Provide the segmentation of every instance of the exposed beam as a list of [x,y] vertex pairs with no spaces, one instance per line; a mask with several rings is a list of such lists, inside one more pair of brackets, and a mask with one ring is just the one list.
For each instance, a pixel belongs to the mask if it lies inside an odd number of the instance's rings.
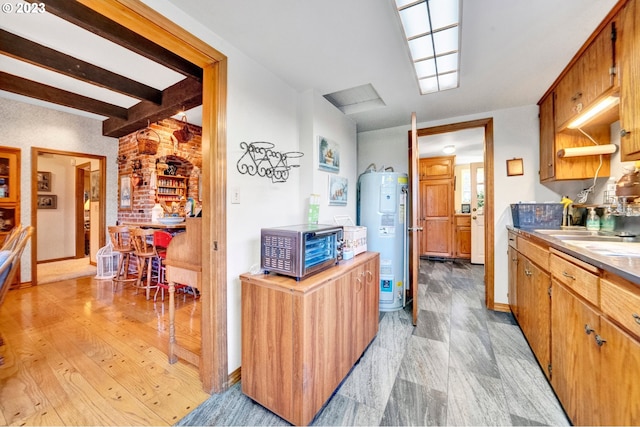
[[[87,30],[167,67],[178,73],[197,80],[201,82],[203,73],[201,68],[168,50],[156,44],[123,26],[113,21],[85,6],[75,1],[65,0],[44,0],[47,11],[80,27]],[[42,2],[42,0],[26,0],[32,3],[37,2]]]
[[187,110],[198,106],[202,104],[202,84],[194,79],[186,78],[163,91],[162,102],[159,106],[146,101],[142,101],[128,109],[128,119],[112,118],[108,119],[103,122],[103,135],[113,137],[121,137],[146,127],[149,121],[154,122],[173,116],[182,110]]
[[73,93],[37,82],[3,72],[0,72],[0,90],[6,91],[76,109],[91,112],[102,116],[111,117],[117,117],[121,120],[126,120],[128,116],[126,108],[107,103]]
[[130,96],[138,99],[160,104],[162,97],[162,91],[110,71],[44,46],[9,32],[0,29],[0,51],[10,56],[50,70]]

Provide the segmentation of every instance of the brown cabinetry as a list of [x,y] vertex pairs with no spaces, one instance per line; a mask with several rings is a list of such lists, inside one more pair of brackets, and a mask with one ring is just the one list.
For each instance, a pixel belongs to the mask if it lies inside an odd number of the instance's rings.
[[20,219],[20,157],[21,153],[20,149],[8,147],[0,147],[0,243],[4,240],[8,233],[15,227],[19,225]]
[[453,178],[454,174],[455,156],[438,156],[440,157],[421,158],[419,162],[419,172],[420,180],[427,179],[438,179]]
[[471,255],[471,217],[467,214],[455,215],[455,258],[470,259]]
[[511,311],[516,319],[519,320],[519,313],[517,301],[518,271],[518,262],[517,239],[517,235],[509,230],[508,235],[509,246],[508,244],[508,301]]
[[242,275],[242,390],[244,394],[293,424],[307,426],[330,397],[377,333],[379,312],[379,253],[365,252],[346,262],[301,281],[278,275]]
[[555,91],[556,95],[555,116],[556,127],[560,130],[564,129],[571,120],[591,106],[599,99],[617,89],[618,81],[615,71],[615,21],[603,28],[558,83]]
[[620,14],[619,36],[620,54],[620,116],[621,138],[620,148],[621,152],[621,161],[640,160],[640,92],[638,88],[640,84],[640,8],[636,0],[629,0]]

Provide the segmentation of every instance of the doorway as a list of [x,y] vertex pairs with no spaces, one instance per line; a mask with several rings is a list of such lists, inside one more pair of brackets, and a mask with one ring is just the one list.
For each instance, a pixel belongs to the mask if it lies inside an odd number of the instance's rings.
[[[106,156],[32,147],[31,153],[32,175],[36,175],[32,180],[31,224],[36,228],[31,241],[33,246],[32,255],[32,283],[41,284],[40,275],[47,281],[51,281],[82,276],[93,271],[92,262],[95,266],[97,250],[105,244],[105,225],[106,205],[105,201],[106,169]],[[37,176],[43,174],[50,176],[50,186],[46,192],[37,187]],[[52,203],[44,209],[39,201],[46,199]],[[44,226],[38,228],[38,222]]]
[[[422,137],[449,133],[469,129],[479,128],[483,129],[483,166],[484,192],[483,210],[484,216],[483,220],[484,238],[484,258],[485,266],[484,271],[485,293],[485,302],[487,309],[495,310],[494,295],[494,205],[494,193],[493,178],[494,174],[493,155],[493,119],[489,118],[434,127],[417,129],[416,133],[418,141]],[[419,153],[422,154],[419,148]]]

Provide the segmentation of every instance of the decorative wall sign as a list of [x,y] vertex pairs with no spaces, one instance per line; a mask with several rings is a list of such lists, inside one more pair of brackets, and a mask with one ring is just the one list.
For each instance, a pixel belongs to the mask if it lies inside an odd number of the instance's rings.
[[329,205],[347,205],[348,183],[348,179],[344,177],[333,175],[329,175]]
[[340,153],[338,144],[319,135],[318,152],[318,166],[320,170],[339,173],[340,163]]
[[263,177],[271,178],[272,182],[286,182],[289,176],[289,172],[291,168],[300,166],[287,164],[289,159],[303,157],[303,152],[278,152],[273,150],[275,144],[268,142],[250,142],[252,143],[241,142],[240,147],[245,151],[238,161],[237,166],[238,171],[242,174],[257,175]]
[[37,190],[43,192],[50,192],[51,190],[51,172],[46,172],[38,171],[37,174]]
[[37,198],[37,208],[40,209],[57,209],[57,196],[55,195],[38,195]]

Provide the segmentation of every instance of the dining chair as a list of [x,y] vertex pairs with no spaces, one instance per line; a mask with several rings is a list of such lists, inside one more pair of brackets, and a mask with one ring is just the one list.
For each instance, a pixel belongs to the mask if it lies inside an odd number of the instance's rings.
[[134,256],[134,251],[130,237],[130,229],[126,226],[109,226],[108,231],[113,249],[112,250],[119,253],[119,258],[118,265],[115,277],[112,279],[113,283],[113,292],[117,290],[118,283],[132,282],[137,280],[137,278],[128,278],[129,266],[132,254]]
[[[156,230],[154,233],[154,241],[158,258],[158,278],[156,291],[154,295],[154,301],[156,301],[158,292],[161,291],[161,298],[164,302],[164,292],[169,289],[168,283],[165,282],[165,272],[166,270],[164,261],[166,260],[167,248],[173,237],[169,232],[162,230]],[[176,284],[175,287],[176,291],[179,289],[185,290],[189,286],[181,284]],[[186,300],[186,291],[184,295],[184,300]]]
[[[153,262],[158,256],[156,249],[154,238],[155,229],[145,229],[144,228],[130,228],[131,239],[134,253],[138,261],[138,275],[136,285],[139,288],[144,288],[146,292],[146,299],[150,299],[150,290],[158,285],[152,285]],[[146,280],[143,286],[143,279],[144,275]]]

